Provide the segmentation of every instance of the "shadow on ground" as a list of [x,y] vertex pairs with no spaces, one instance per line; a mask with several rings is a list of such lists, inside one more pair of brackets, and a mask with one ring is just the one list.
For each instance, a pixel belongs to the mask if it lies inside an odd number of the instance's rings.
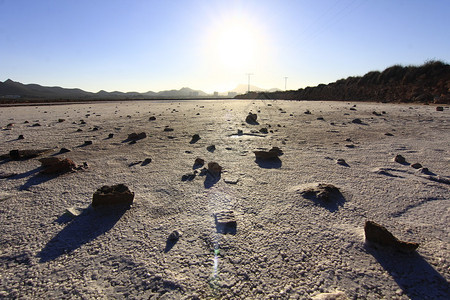
[[[125,205],[126,206],[101,207],[94,209],[90,207],[84,210],[80,215],[76,217],[69,223],[54,237],[49,241],[38,255],[40,262],[47,262],[55,259],[62,255],[73,251],[85,244],[110,230],[130,207]],[[59,224],[64,217],[62,216],[56,220]]]
[[432,267],[419,253],[415,252],[408,254],[394,251],[390,249],[385,249],[366,244],[365,247],[366,251],[371,254],[390,275],[394,279],[405,295],[414,300],[425,299],[450,299],[450,286],[443,276]]
[[277,157],[278,158],[266,159],[256,158],[255,161],[258,165],[259,167],[267,169],[276,169],[281,168],[282,164],[282,161]]

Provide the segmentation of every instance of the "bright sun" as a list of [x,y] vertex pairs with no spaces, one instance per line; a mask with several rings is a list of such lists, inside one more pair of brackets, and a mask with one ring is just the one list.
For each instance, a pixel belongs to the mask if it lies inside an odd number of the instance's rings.
[[235,17],[225,21],[224,20],[212,29],[209,41],[210,45],[208,48],[210,53],[208,55],[215,65],[221,66],[220,68],[231,71],[242,71],[252,67],[259,59],[263,50],[261,38],[254,26],[247,21],[240,18]]

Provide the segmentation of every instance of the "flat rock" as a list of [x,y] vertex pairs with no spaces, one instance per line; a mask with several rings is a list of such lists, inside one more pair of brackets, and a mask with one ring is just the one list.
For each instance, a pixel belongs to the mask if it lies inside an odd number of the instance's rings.
[[133,203],[134,197],[134,192],[131,192],[128,187],[123,184],[120,184],[112,186],[104,186],[98,189],[93,195],[92,206],[95,207],[103,205],[115,205],[119,204],[130,205]]
[[398,239],[383,226],[372,221],[366,221],[364,228],[366,240],[369,242],[384,246],[390,247],[400,251],[409,253],[414,251],[418,248],[419,244],[417,243],[407,242],[398,240]]
[[313,198],[323,202],[327,202],[329,203],[339,199],[342,198],[342,195],[338,188],[331,184],[318,183],[318,184],[306,188],[301,191],[300,194],[308,198]]
[[147,136],[145,132],[137,133],[134,132],[128,135],[128,140],[134,140],[134,141],[146,138]]
[[208,170],[211,174],[216,175],[220,174],[222,170],[222,168],[218,163],[214,162],[209,162],[208,165]]
[[57,157],[45,157],[47,158],[43,158],[39,159],[43,168],[40,173],[45,174],[59,174],[69,172],[75,169],[76,168],[76,164],[71,160],[67,158],[62,159]]
[[271,159],[278,158],[281,154],[282,156],[283,152],[280,148],[276,147],[272,147],[269,151],[253,151],[257,159]]
[[225,234],[229,233],[234,234],[236,233],[237,223],[234,214],[234,212],[230,210],[228,210],[224,211],[218,212],[214,214],[217,232]]
[[413,163],[415,164],[411,164],[411,167],[415,169],[419,169],[423,167],[422,166],[420,163]]
[[401,155],[399,154],[394,157],[394,161],[401,164],[405,164],[406,163],[406,159]]

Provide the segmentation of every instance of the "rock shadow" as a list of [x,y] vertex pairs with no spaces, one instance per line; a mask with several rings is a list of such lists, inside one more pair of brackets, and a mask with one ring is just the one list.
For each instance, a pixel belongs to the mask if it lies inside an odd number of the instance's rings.
[[20,191],[24,190],[28,190],[30,187],[41,184],[48,181],[53,179],[59,176],[61,174],[55,175],[45,175],[38,172],[43,169],[41,168],[43,167],[39,167],[24,173],[13,176],[9,179],[16,179],[27,178],[25,177],[31,176],[23,185],[19,187]]
[[[116,205],[118,206],[106,207],[100,207],[95,209],[91,207],[83,211],[80,215],[76,217],[69,223],[55,236],[48,242],[38,255],[40,262],[47,262],[53,260],[66,253],[69,253],[75,250],[81,246],[95,239],[99,236],[109,231],[118,222],[125,212],[129,209],[129,205]],[[60,216],[57,221],[62,221]]]
[[175,245],[178,241],[179,240],[175,240],[168,238],[166,241],[166,245],[164,251],[164,253],[168,253]]
[[310,200],[319,205],[325,208],[331,212],[335,212],[342,206],[343,206],[346,200],[342,193],[336,188],[330,191],[325,190],[323,191],[317,190],[319,191],[310,190],[312,191],[305,191],[302,195],[304,198]]
[[402,290],[409,298],[414,300],[423,299],[450,299],[450,289],[449,284],[444,277],[429,264],[419,253],[415,252],[408,254],[396,251],[392,249],[379,247],[372,244],[366,243],[364,247],[368,253],[372,255],[397,283]]
[[259,167],[267,169],[276,169],[281,168],[282,164],[282,161],[277,157],[275,158],[268,159],[256,158],[255,161]]
[[221,174],[212,175],[210,172],[206,172],[206,174],[204,182],[204,187],[208,189],[215,185],[221,178]]

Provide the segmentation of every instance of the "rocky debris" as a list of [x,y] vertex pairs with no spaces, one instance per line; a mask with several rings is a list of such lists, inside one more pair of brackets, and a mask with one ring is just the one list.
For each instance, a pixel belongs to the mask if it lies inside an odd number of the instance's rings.
[[194,168],[197,168],[203,166],[205,162],[204,159],[200,158],[197,157],[194,162]]
[[321,293],[312,297],[313,300],[349,300],[349,299],[345,293],[341,291],[334,291],[336,292],[325,293]]
[[401,155],[399,154],[394,157],[394,161],[401,164],[405,164],[407,163],[405,158]]
[[216,149],[215,145],[211,145],[206,147],[207,151],[212,152],[214,152]]
[[108,139],[110,139],[114,137],[114,135],[115,134],[111,133],[108,135]]
[[82,132],[84,130],[80,129],[77,129],[76,132]]
[[34,124],[30,126],[35,127],[39,127],[42,125],[38,123],[34,123]]
[[40,173],[45,174],[60,174],[72,171],[76,168],[76,164],[71,160],[67,158],[62,159],[57,157],[45,157],[47,158],[43,158],[39,159],[40,163],[41,161],[42,169]]
[[84,143],[85,147],[87,145],[92,145],[93,142],[91,140],[88,140],[84,141]]
[[173,243],[177,242],[182,235],[182,233],[176,230],[175,230],[171,232],[168,237],[167,240]]
[[361,119],[357,118],[355,120],[354,118],[351,122],[351,123],[358,124],[362,124],[362,123]]
[[58,121],[60,123],[64,122],[66,120],[62,118],[59,118]]
[[280,148],[276,147],[272,147],[269,151],[253,151],[257,159],[273,159],[277,158],[283,154],[283,152]]
[[377,244],[383,246],[391,247],[397,250],[404,252],[410,253],[417,249],[419,245],[418,243],[407,242],[398,240],[398,239],[383,226],[372,221],[366,221],[364,228],[365,233],[366,241]]
[[138,133],[132,132],[134,133],[129,134],[127,139],[133,141],[135,141],[146,138],[147,136],[145,132]]
[[339,189],[333,185],[331,184],[326,184],[320,183],[313,186],[305,189],[299,193],[307,198],[313,198],[319,200],[319,201],[328,203],[332,202],[341,198],[343,198],[341,193]]
[[306,114],[310,114],[312,113],[308,110],[307,110],[303,113]]
[[174,129],[169,127],[165,127],[163,131],[166,132],[170,132],[174,131]]
[[268,134],[268,129],[264,127],[265,128],[261,128],[259,131],[259,132],[264,134]]
[[389,136],[393,136],[393,134],[391,133],[386,133],[383,135]]
[[141,166],[145,166],[152,162],[152,159],[151,158],[148,158],[144,159],[144,160],[141,164]]
[[375,111],[373,111],[372,114],[376,116],[381,116],[382,114]]
[[412,166],[411,167],[415,169],[419,169],[423,167],[420,163],[415,163],[410,165]]
[[222,171],[222,167],[216,162],[209,162],[208,164],[208,168],[207,168],[210,174],[211,173],[213,175],[220,175],[221,171]]
[[51,151],[51,149],[40,149],[38,150],[11,150],[8,155],[3,155],[2,157],[6,156],[13,160],[24,160],[37,157]]
[[253,124],[256,125],[258,124],[257,119],[257,114],[251,113],[249,113],[246,118],[246,122],[249,124]]
[[341,158],[339,159],[338,160],[337,158],[336,163],[343,166],[347,166],[347,167],[349,166],[345,160]]
[[20,140],[24,139],[24,135],[19,135],[17,139]]
[[201,139],[199,135],[200,134],[194,134],[191,139],[190,143],[192,144],[197,142],[197,141]]
[[181,180],[184,181],[191,181],[195,179],[196,175],[195,173],[190,173],[186,174],[182,175],[182,176]]
[[151,116],[150,118],[149,116],[149,121],[153,121],[157,119],[156,118],[155,116]]
[[315,119],[319,120],[324,121],[324,118],[322,117],[318,117]]
[[238,128],[237,135],[241,136],[242,134],[243,136],[243,130],[239,129]]
[[226,234],[230,233],[231,234],[236,234],[237,224],[234,214],[234,212],[230,210],[227,210],[225,211],[218,212],[214,214],[216,226],[216,229],[218,233]]
[[6,130],[12,130],[12,128],[16,125],[14,123],[10,123],[8,124],[4,127],[1,129]]
[[442,111],[445,109],[441,106],[437,106],[436,109],[436,111]]
[[346,144],[345,147],[350,148],[355,148],[355,145],[353,144]]
[[119,185],[107,186],[103,186],[100,188],[93,194],[92,207],[97,207],[103,205],[118,205],[116,204],[132,205],[134,197],[134,192],[131,192],[128,187],[123,184],[117,184]]

